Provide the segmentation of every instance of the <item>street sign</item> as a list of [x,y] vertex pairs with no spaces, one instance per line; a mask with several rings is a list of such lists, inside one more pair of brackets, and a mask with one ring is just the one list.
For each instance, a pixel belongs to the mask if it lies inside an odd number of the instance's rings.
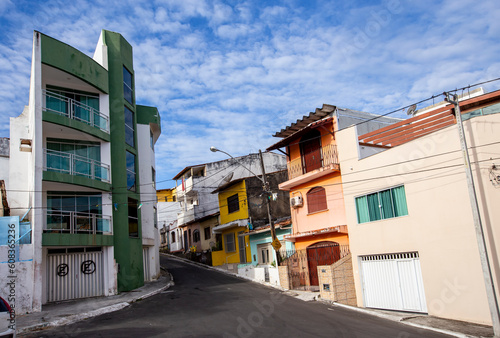
[[281,247],[282,246],[279,240],[276,238],[271,244],[275,250],[276,251],[278,251]]

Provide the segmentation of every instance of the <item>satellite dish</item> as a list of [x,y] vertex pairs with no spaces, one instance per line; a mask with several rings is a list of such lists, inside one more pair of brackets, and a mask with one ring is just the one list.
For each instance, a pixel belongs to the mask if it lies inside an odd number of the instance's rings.
[[224,177],[218,187],[220,187],[230,182],[233,176],[233,172],[230,173]]
[[415,104],[414,104],[410,106],[407,111],[407,115],[411,115],[414,116],[415,114],[417,105]]

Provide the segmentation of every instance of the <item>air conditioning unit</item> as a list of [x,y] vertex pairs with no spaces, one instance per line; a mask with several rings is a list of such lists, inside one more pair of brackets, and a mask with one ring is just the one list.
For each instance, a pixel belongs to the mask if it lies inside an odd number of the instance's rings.
[[302,196],[295,196],[290,199],[290,205],[294,208],[302,207],[303,205],[303,201]]

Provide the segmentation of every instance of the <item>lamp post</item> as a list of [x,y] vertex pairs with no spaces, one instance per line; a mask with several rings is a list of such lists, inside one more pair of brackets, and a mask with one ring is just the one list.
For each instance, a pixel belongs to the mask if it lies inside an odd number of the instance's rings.
[[262,178],[260,177],[234,158],[232,155],[213,146],[211,146],[210,149],[212,152],[221,152],[233,159],[241,166],[247,170],[262,182],[264,191],[267,195],[267,210],[273,244],[273,248],[276,250],[277,262],[279,266],[280,260],[279,249],[281,245],[278,240],[276,234],[275,226],[272,220],[270,208],[270,195],[269,186],[267,182],[263,158],[261,150],[259,150],[259,154],[261,166],[262,174]]
[[454,105],[456,119],[459,135],[460,143],[464,161],[464,166],[469,195],[470,202],[473,216],[473,220],[476,236],[480,260],[483,272],[483,277],[485,285],[492,322],[494,337],[500,337],[500,319],[499,306],[495,290],[490,263],[486,246],[486,241],[483,230],[483,226],[480,214],[471,166],[468,152],[468,148],[465,134],[463,126],[458,95],[444,92],[445,101]]

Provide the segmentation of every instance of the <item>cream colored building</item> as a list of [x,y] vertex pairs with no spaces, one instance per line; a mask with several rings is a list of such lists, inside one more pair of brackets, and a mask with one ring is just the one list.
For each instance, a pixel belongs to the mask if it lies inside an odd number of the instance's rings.
[[[394,128],[384,128],[375,133],[357,136],[355,127],[344,129],[336,134],[342,182],[358,306],[420,312],[439,317],[491,325],[491,321],[471,209],[458,133],[450,105],[396,124]],[[462,114],[467,119],[464,123],[480,212],[487,241],[488,252],[498,297],[500,270],[499,266],[500,216],[500,106],[500,91],[461,101]]]

